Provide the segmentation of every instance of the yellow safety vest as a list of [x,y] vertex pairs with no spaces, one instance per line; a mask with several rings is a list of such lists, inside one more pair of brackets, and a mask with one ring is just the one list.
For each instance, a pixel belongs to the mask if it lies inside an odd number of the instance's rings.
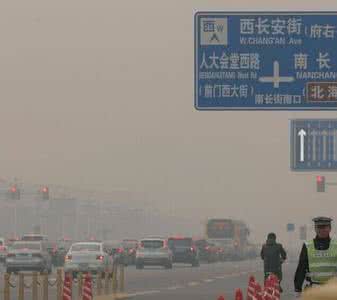
[[309,267],[309,272],[306,276],[310,277],[312,282],[320,284],[326,282],[333,277],[337,276],[337,241],[333,240],[330,241],[330,247],[326,250],[319,250],[315,249],[314,242],[313,240],[305,242],[307,248]]

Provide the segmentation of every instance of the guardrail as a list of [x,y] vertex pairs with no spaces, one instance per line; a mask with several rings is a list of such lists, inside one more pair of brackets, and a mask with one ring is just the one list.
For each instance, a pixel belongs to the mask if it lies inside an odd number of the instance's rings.
[[[58,269],[56,275],[56,279],[51,279],[49,274],[40,274],[37,272],[27,273],[19,272],[18,275],[5,273],[3,276],[3,282],[4,286],[3,290],[3,294],[0,298],[6,300],[10,300],[13,298],[13,294],[16,292],[18,300],[25,300],[25,292],[30,290],[31,294],[28,300],[63,300],[64,284],[65,275],[63,269]],[[111,273],[107,274],[100,273],[96,274],[90,274],[90,278],[92,287],[92,292],[93,296],[115,295],[117,299],[117,295],[124,293],[125,285],[125,274],[124,265],[119,265],[115,264]],[[80,273],[74,279],[71,274],[69,274],[71,281],[70,289],[71,291],[71,299],[82,299],[83,295],[84,282],[86,278],[85,274]],[[53,294],[50,292],[53,288]]]

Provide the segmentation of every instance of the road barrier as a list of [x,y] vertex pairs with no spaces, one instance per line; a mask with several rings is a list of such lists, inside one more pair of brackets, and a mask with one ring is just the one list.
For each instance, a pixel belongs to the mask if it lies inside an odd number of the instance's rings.
[[[64,279],[63,290],[63,294],[62,299],[65,300],[71,300],[72,298],[72,280],[70,275],[68,274],[66,274]],[[61,288],[62,290],[62,287]]]
[[[280,288],[278,279],[275,275],[271,275],[265,280],[263,289],[262,287],[255,279],[253,275],[249,278],[247,290],[247,295],[246,299],[249,300],[280,300]],[[235,292],[235,300],[243,300],[243,294],[241,290],[237,289]],[[218,300],[225,300],[224,296],[220,296],[219,295]]]
[[[25,291],[32,291],[28,298],[32,300],[70,300],[74,299],[81,300],[86,300],[99,299],[100,296],[104,297],[109,295],[110,299],[118,299],[125,289],[125,276],[124,265],[114,265],[112,273],[99,273],[94,275],[92,274],[79,274],[74,279],[71,274],[65,274],[62,269],[57,269],[56,279],[51,279],[48,274],[40,274],[36,272],[30,273],[23,273],[19,272],[18,275],[5,273],[3,276],[4,289],[0,296],[0,299],[11,300],[13,296],[12,294],[16,289],[17,299],[20,300],[25,300]],[[53,288],[53,293],[50,292]]]
[[248,284],[247,293],[247,300],[253,300],[254,295],[255,291],[256,283],[254,276],[250,276]]
[[237,289],[235,292],[235,300],[243,300],[243,294],[241,289]]
[[[92,279],[90,274],[86,274],[84,283],[83,287],[82,298],[84,300],[92,300],[93,298],[92,283]],[[107,277],[106,275],[105,277]]]

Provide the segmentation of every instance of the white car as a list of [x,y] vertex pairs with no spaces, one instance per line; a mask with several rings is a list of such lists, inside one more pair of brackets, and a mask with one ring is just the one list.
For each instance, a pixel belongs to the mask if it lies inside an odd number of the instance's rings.
[[66,273],[71,272],[75,275],[80,272],[89,272],[95,274],[101,272],[107,274],[112,273],[113,258],[104,250],[103,243],[99,242],[80,242],[72,244],[65,258],[64,270]]
[[136,254],[136,269],[143,269],[145,265],[156,266],[162,266],[168,269],[172,269],[172,252],[169,248],[165,239],[155,238],[148,238],[140,241]]

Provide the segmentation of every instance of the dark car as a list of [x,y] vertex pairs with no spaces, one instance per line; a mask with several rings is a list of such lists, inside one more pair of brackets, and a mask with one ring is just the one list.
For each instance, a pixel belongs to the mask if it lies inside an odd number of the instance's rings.
[[218,261],[219,260],[218,249],[215,245],[211,243],[204,239],[198,239],[200,240],[195,240],[195,244],[197,248],[199,253],[199,257],[200,261],[205,261],[209,263]]
[[127,264],[134,265],[136,260],[136,254],[138,246],[138,241],[136,240],[128,239],[124,239],[122,242],[122,246],[125,252],[125,257]]
[[194,267],[200,266],[199,265],[199,255],[198,250],[192,238],[188,237],[172,237],[168,239],[168,245],[172,252],[173,256],[173,263],[185,263],[190,264]]
[[68,239],[60,239],[54,245],[52,251],[52,261],[54,266],[59,267],[63,266],[65,261],[65,257],[70,248],[72,244],[72,240]]
[[104,241],[104,243],[103,243],[105,251],[111,255],[113,259],[114,264],[121,264],[128,265],[127,260],[125,255],[125,251],[123,247],[123,243],[119,241]]

